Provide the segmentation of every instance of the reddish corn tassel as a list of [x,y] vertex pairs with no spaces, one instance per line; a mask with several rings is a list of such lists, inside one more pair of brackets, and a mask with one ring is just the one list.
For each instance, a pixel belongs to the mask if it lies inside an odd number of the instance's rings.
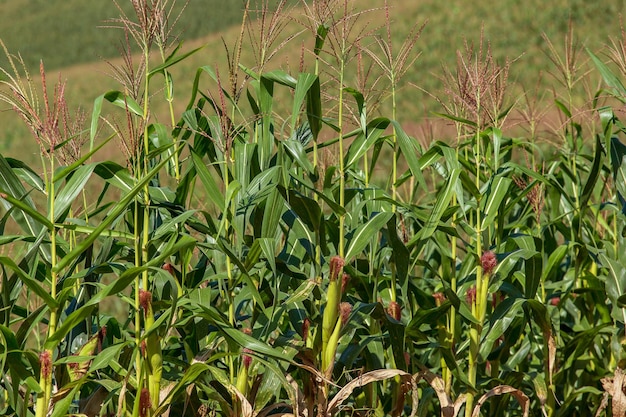
[[302,338],[305,343],[306,343],[308,336],[311,322],[309,318],[307,318],[309,317],[305,318],[302,324]]
[[46,378],[50,377],[52,370],[51,353],[49,350],[45,350],[39,354],[39,359],[41,370],[41,375],[45,378]]
[[400,305],[396,302],[395,301],[391,301],[387,309],[387,313],[396,320],[399,321],[401,320],[401,309]]
[[446,299],[445,295],[441,292],[437,292],[433,294],[433,299],[434,297],[435,301],[436,306],[441,306]]
[[477,287],[473,286],[467,291],[466,298],[467,301],[470,305],[474,303],[476,299],[476,288]]
[[139,413],[140,417],[146,417],[148,414],[148,412],[152,406],[151,402],[151,398],[149,390],[147,388],[143,388],[141,391],[140,398],[140,402]]
[[342,327],[343,326],[347,323],[352,310],[352,305],[348,302],[341,302],[339,307]]
[[497,259],[495,253],[491,251],[487,251],[482,254],[481,259],[481,265],[482,269],[485,274],[490,275],[493,271],[497,265]]
[[152,300],[152,296],[151,292],[140,289],[139,292],[139,299],[140,307],[146,312],[148,311],[151,305]]
[[351,278],[350,275],[344,272],[342,276],[341,289],[341,293],[344,294]]
[[243,356],[243,364],[246,369],[248,369],[252,361],[252,356],[249,355],[252,353],[253,353],[253,351],[247,348],[244,348],[242,358]]
[[175,276],[175,271],[174,266],[170,263],[165,263],[164,265],[163,263],[162,269],[168,272],[170,275]]
[[98,347],[97,351],[99,352],[102,350],[102,346],[103,342],[106,337],[106,333],[107,331],[106,326],[102,326],[97,335],[98,337]]
[[333,256],[330,260],[330,280],[333,281],[338,279],[339,274],[343,268],[344,266],[344,259],[339,256]]

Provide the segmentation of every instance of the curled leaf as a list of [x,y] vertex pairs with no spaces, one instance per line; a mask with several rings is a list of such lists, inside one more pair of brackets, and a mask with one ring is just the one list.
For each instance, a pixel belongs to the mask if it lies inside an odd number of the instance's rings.
[[392,378],[399,377],[410,382],[412,389],[413,407],[410,416],[412,417],[416,415],[418,403],[417,390],[417,378],[406,372],[396,369],[380,369],[378,370],[370,371],[354,379],[343,387],[328,404],[326,415],[328,416],[332,416],[337,407],[350,396],[354,389],[362,387],[372,382],[380,381]]
[[491,397],[508,393],[513,395],[518,402],[522,408],[524,417],[529,417],[529,409],[530,401],[528,397],[520,390],[507,385],[499,385],[486,393],[479,399],[474,408],[472,415],[472,417],[479,417],[480,413],[480,409],[483,404]]
[[626,388],[626,374],[622,369],[618,368],[615,371],[614,376],[601,379],[601,382],[604,389],[612,398],[612,410],[614,416],[621,416],[626,415],[626,394],[624,394],[624,388]]

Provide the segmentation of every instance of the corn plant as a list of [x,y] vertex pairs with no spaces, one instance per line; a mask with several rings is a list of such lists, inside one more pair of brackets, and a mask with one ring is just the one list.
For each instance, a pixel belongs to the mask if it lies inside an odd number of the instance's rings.
[[[418,59],[421,37],[429,26],[415,26],[394,55],[392,6],[362,10],[351,0],[317,0],[298,4],[246,1],[238,37],[225,47],[223,62],[205,48],[187,50],[171,37],[177,10],[168,0],[132,0],[134,15],[121,14],[106,24],[120,30],[123,58],[109,66],[120,87],[94,99],[90,119],[67,106],[63,80],[50,91],[43,62],[36,84],[18,56],[8,55],[0,97],[25,121],[40,149],[41,169],[7,155],[0,155],[1,244],[0,373],[0,412],[5,415],[196,416],[467,415],[624,415],[623,349],[626,259],[622,251],[626,197],[624,126],[617,106],[625,101],[624,38],[611,40],[606,56],[579,49],[569,31],[564,54],[548,39],[546,48],[563,79],[563,90],[555,90],[559,122],[553,130],[565,146],[540,146],[544,133],[533,124],[526,135],[514,133],[509,121],[524,101],[511,98],[509,72],[516,62],[495,60],[488,40],[468,41],[459,49],[457,67],[443,70],[440,116],[454,125],[455,135],[424,143],[405,131],[396,99],[405,69]],[[191,91],[177,92],[174,67],[193,53],[207,60],[195,73]],[[595,75],[605,85],[577,110],[571,90]],[[276,57],[301,40],[299,68],[284,69]],[[120,149],[111,161],[99,158],[112,143]],[[384,14],[381,28],[367,24],[378,12]],[[584,53],[597,72],[574,61]],[[534,121],[534,109],[520,109],[528,121]]]

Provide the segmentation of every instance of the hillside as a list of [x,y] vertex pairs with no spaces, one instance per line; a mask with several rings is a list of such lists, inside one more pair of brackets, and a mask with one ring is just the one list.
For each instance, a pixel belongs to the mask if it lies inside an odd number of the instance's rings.
[[[120,12],[113,0],[86,1],[82,0],[5,0],[0,3],[2,10],[0,17],[0,38],[12,52],[21,54],[29,68],[37,68],[41,58],[49,69],[63,68],[72,65],[108,59],[118,54],[119,41],[123,38],[122,31],[104,26],[119,26],[109,20],[120,17]],[[240,22],[242,14],[242,0],[190,0],[182,12],[180,21],[174,32],[184,39],[194,39],[225,30],[230,26]],[[174,5],[172,19],[179,15],[184,1],[167,2]],[[125,13],[132,13],[131,3],[127,0],[117,0]],[[4,57],[0,57],[0,62],[4,63]]]
[[[559,88],[559,71],[546,53],[548,47],[543,35],[552,41],[556,50],[562,55],[565,48],[564,41],[571,20],[578,52],[573,64],[583,76],[588,58],[582,46],[601,54],[603,45],[620,35],[619,15],[625,9],[626,1],[590,2],[579,0],[545,2],[537,0],[530,0],[522,4],[511,0],[496,2],[482,0],[473,2],[470,7],[464,0],[449,0],[445,8],[436,0],[410,1],[390,1],[392,8],[392,32],[394,43],[399,46],[415,23],[427,23],[415,47],[421,56],[406,74],[399,100],[399,119],[411,125],[421,125],[425,117],[442,108],[424,90],[442,97],[442,67],[453,68],[456,62],[456,51],[464,48],[464,42],[478,42],[482,31],[491,48],[494,58],[502,62],[507,58],[513,61],[509,75],[511,103],[522,101],[522,91],[537,89],[536,94],[544,103],[553,103],[553,88]],[[85,107],[88,112],[95,97],[110,89],[120,88],[115,82],[104,74],[111,70],[101,57],[115,63],[113,55],[122,36],[121,31],[97,27],[109,16],[117,16],[115,6],[108,0],[93,2],[86,9],[79,0],[63,1],[39,1],[16,0],[4,2],[0,35],[12,52],[19,51],[30,65],[44,55],[47,69],[59,71],[67,82],[68,95],[73,104]],[[179,111],[185,105],[195,70],[202,65],[225,66],[226,60],[222,38],[231,46],[239,31],[238,21],[241,14],[240,1],[191,0],[179,25],[185,39],[184,51],[205,44],[203,49],[177,66],[174,73]],[[298,65],[301,46],[310,47],[311,35],[307,32],[292,41],[273,61],[273,68],[288,69]],[[2,112],[0,119],[4,126],[2,148],[7,152],[28,133],[18,125],[19,121],[9,112]],[[595,71],[572,89],[573,100],[580,104],[587,102],[599,85],[600,77]],[[364,15],[361,20],[369,28],[380,28],[384,23],[384,11],[376,10]],[[254,67],[253,50],[248,44],[244,44],[242,63]],[[364,0],[356,2],[361,9],[378,8],[385,3],[381,0]],[[303,29],[292,21],[285,27],[285,36]],[[301,16],[297,9],[291,15],[293,20]],[[377,47],[372,40],[368,47]]]

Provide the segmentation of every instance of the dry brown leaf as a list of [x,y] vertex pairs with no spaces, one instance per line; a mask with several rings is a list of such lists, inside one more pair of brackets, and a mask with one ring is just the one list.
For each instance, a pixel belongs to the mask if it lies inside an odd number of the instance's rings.
[[241,404],[241,417],[256,417],[252,406],[248,400],[236,387],[231,385],[232,386],[226,387],[237,396]]
[[[165,400],[175,386],[176,384],[172,382],[171,382],[166,385],[167,386],[161,387],[161,389],[159,395],[159,404],[163,405]],[[171,404],[169,404],[166,409],[162,414],[159,415],[162,417],[169,417],[170,412],[171,408]]]
[[118,399],[118,413],[117,411],[116,417],[121,417],[123,412],[124,408],[123,406],[126,394],[127,388],[128,380],[130,377],[131,373],[129,372],[123,382],[122,385]]
[[556,359],[556,345],[554,337],[550,328],[546,336],[548,340],[548,366],[549,374],[548,376],[549,386],[553,386],[553,377]]
[[612,398],[612,406],[613,416],[626,416],[626,396],[623,390],[626,385],[626,374],[622,369],[618,368],[615,371],[614,376],[610,378],[603,378],[601,382],[604,389]]
[[608,406],[608,402],[609,396],[608,392],[604,392],[601,403],[600,404],[596,412],[595,417],[600,417],[601,414],[604,409]]
[[[445,390],[445,383],[442,378],[426,369],[423,369],[417,376],[418,378],[424,378],[435,391],[440,402],[441,412],[441,417],[454,417],[458,414],[457,405],[453,403],[451,399]],[[458,405],[458,410],[465,400],[463,395],[463,400]]]
[[292,388],[291,392],[289,392],[290,398],[293,405],[293,411],[296,416],[300,416],[300,410],[306,410],[306,406],[304,396],[297,382],[290,374],[286,374],[286,379]]
[[344,386],[329,403],[327,407],[326,415],[331,416],[337,407],[351,395],[355,388],[359,388],[372,382],[381,381],[399,376],[411,381],[413,396],[413,409],[411,415],[411,417],[416,415],[417,409],[417,401],[416,378],[404,371],[396,369],[381,369],[368,372],[356,378]]
[[491,397],[508,393],[514,396],[522,408],[524,417],[529,417],[529,408],[530,402],[528,397],[520,390],[507,385],[499,385],[486,393],[479,399],[474,408],[472,415],[472,417],[479,417],[480,413],[480,409],[483,404]]
[[466,402],[467,394],[462,394],[457,397],[457,398],[454,403],[453,407],[454,411],[454,416],[457,416],[461,408],[465,403]]
[[325,376],[325,375],[315,368],[309,365],[296,363],[294,362],[293,364],[299,367],[308,371],[313,374],[318,382],[325,382],[326,384],[338,387],[338,385],[336,384]]

